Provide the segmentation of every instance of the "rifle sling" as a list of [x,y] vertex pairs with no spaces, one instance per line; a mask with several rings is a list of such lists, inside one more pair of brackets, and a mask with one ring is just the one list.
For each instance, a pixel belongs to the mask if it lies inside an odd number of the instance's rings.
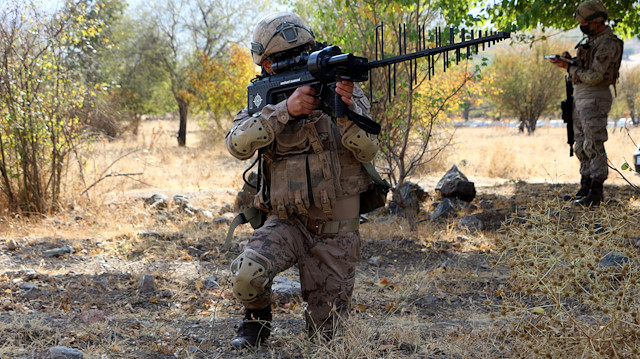
[[366,132],[371,134],[378,135],[381,131],[381,126],[376,122],[365,116],[359,114],[349,109],[348,108],[347,113],[348,118],[353,122],[360,128]]
[[225,242],[223,249],[228,251],[231,247],[231,242],[233,235],[233,233],[238,225],[248,223],[255,229],[259,228],[263,223],[265,213],[262,211],[254,207],[249,207],[244,211],[238,214],[232,221],[229,227]]

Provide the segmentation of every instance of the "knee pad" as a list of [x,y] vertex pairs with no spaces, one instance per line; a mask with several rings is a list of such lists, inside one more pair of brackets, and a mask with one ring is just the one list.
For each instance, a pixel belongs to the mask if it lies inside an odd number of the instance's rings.
[[370,162],[375,156],[379,146],[379,142],[376,135],[370,134],[355,126],[354,126],[344,134],[342,140],[343,145],[354,154],[357,159],[362,162]]
[[247,249],[231,263],[231,271],[233,276],[231,280],[233,293],[240,300],[247,302],[255,300],[264,292],[267,285],[271,279],[270,275],[272,268],[270,261],[265,257],[253,250]]

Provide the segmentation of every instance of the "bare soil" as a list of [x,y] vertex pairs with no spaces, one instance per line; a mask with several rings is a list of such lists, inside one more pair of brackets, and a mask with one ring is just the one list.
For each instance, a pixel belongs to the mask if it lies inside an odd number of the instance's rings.
[[[238,245],[228,252],[221,250],[227,224],[221,215],[214,220],[200,216],[177,215],[158,226],[158,218],[167,214],[143,207],[139,197],[110,206],[110,212],[83,216],[72,211],[34,222],[34,234],[12,230],[0,250],[0,354],[10,358],[30,358],[52,346],[76,348],[90,358],[220,358],[261,357],[298,358],[320,356],[305,339],[301,298],[280,298],[274,306],[274,334],[265,346],[255,351],[233,351],[228,344],[242,315],[242,308],[235,302],[227,281],[229,263],[240,253]],[[372,216],[362,226],[364,245],[357,275],[357,286],[353,301],[352,325],[378,328],[369,340],[374,352],[383,357],[450,358],[507,356],[486,340],[495,321],[490,317],[507,276],[506,269],[493,267],[492,262],[500,256],[492,243],[501,230],[471,231],[455,230],[455,218],[442,223],[431,223],[428,214],[431,202],[424,203],[417,231],[386,236],[368,236],[391,224],[407,227],[401,219],[383,214]],[[575,185],[532,184],[520,182],[480,188],[474,203],[490,199],[496,207],[513,216],[519,209],[573,190]],[[126,213],[134,217],[142,213],[148,218],[137,232],[126,231],[97,235],[104,225],[97,217]],[[610,186],[605,189],[611,205],[624,205],[635,194],[626,186]],[[156,289],[147,293],[138,290],[138,282],[143,274],[153,274]],[[44,257],[45,251],[65,246],[73,247],[73,253],[55,257]],[[3,218],[2,228],[11,228],[25,222]],[[293,268],[282,274],[295,280],[297,271]],[[403,328],[404,336],[394,332],[393,327]],[[213,276],[219,286],[206,281]],[[244,228],[239,236],[244,237],[250,232]],[[472,207],[469,214],[483,211]],[[48,227],[52,235],[44,235]]]

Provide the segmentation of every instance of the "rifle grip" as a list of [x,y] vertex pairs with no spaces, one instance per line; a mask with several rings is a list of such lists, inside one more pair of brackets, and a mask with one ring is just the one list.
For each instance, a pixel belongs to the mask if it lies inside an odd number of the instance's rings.
[[335,93],[335,100],[334,109],[335,117],[337,118],[341,118],[345,116],[346,110],[346,104],[342,100],[341,95],[336,92]]

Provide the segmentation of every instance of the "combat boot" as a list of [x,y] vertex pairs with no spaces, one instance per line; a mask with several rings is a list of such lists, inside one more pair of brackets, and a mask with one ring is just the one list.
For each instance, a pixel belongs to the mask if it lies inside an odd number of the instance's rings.
[[603,181],[593,180],[588,194],[584,197],[573,202],[577,205],[588,206],[586,207],[597,206],[603,199]]
[[564,200],[567,201],[580,199],[588,195],[592,183],[592,179],[588,176],[582,176],[580,182],[581,185],[580,188],[575,195],[576,196],[572,196],[568,194],[563,197]]
[[238,329],[236,336],[231,341],[231,346],[237,349],[241,349],[251,347],[257,347],[270,336],[272,316],[270,305],[269,307],[259,310],[255,310],[245,309],[245,316],[242,323]]

